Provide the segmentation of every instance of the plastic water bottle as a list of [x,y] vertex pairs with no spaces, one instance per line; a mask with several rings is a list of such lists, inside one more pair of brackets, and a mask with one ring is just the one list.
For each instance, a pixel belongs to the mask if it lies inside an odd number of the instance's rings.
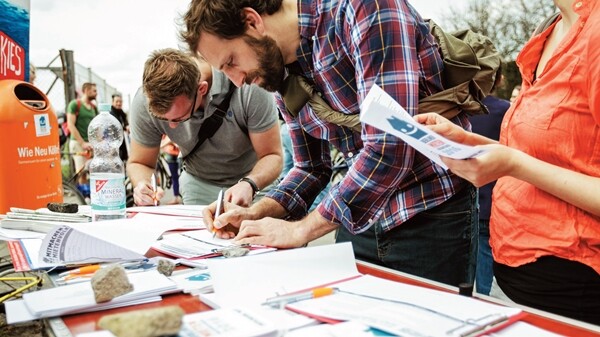
[[88,127],[88,138],[93,148],[94,157],[89,163],[92,214],[95,221],[125,218],[126,213],[126,191],[124,181],[125,177],[124,164],[119,155],[119,148],[123,140],[123,132],[121,124],[115,117],[110,114],[110,104],[100,104],[99,109],[100,113],[91,121]]

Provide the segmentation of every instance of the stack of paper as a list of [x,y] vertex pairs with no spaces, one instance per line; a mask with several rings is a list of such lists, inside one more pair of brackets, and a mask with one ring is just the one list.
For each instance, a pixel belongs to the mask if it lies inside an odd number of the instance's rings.
[[72,223],[91,222],[91,217],[86,213],[56,213],[44,208],[33,210],[21,208],[11,207],[11,211],[5,214],[0,221],[1,228],[10,229],[25,230],[46,233],[62,223]]
[[257,306],[265,302],[268,298],[301,290],[308,289],[361,276],[357,269],[351,242],[286,250],[267,254],[229,259],[207,259],[207,263],[213,279],[214,294],[199,295],[201,299],[209,306],[227,308],[243,306]]
[[[60,226],[54,228],[46,235],[44,240],[38,239],[26,239],[8,242],[9,251],[17,271],[24,271],[61,266],[68,264],[106,262],[113,262],[142,259],[151,246],[164,232],[182,227],[183,225],[193,223],[189,219],[183,220],[176,217],[147,214],[137,214],[134,218],[82,223],[61,223]],[[193,224],[202,220],[194,219]]]
[[189,293],[194,295],[204,293],[208,293],[213,291],[213,281],[208,269],[193,269],[175,273],[169,277],[172,281],[176,283],[178,289],[186,293]]
[[132,213],[143,213],[161,215],[175,216],[186,217],[201,218],[203,217],[202,212],[206,206],[202,205],[162,205],[160,206],[139,206],[131,207],[127,208],[127,212]]
[[259,337],[282,336],[285,332],[318,324],[318,322],[307,317],[284,310],[279,310],[261,307],[247,307],[245,308],[234,308],[220,309],[193,314],[185,315],[183,321],[183,326],[178,336],[181,337],[209,337],[213,336],[226,337]]
[[[231,239],[221,239],[213,236],[213,234],[206,230],[193,230],[174,234],[164,235],[161,240],[156,241],[152,246],[153,249],[164,254],[184,259],[197,259],[222,256],[216,252],[224,248],[234,246]],[[275,248],[260,246],[249,246],[250,252],[246,255],[253,255],[276,250]]]
[[95,302],[93,290],[89,282],[80,283],[42,290],[25,294],[22,300],[9,301],[5,303],[8,323],[10,324],[42,318],[65,315],[75,313],[104,310],[106,309],[162,300],[159,295],[177,291],[177,285],[165,276],[154,270],[146,272],[137,273],[127,275],[133,286],[133,291],[107,302],[98,304]]
[[515,317],[521,313],[520,309],[496,305],[472,298],[391,281],[367,275],[332,285],[338,291],[332,295],[290,303],[285,308],[319,319],[359,322],[394,335],[411,336],[464,336],[478,334],[492,328],[513,322]]

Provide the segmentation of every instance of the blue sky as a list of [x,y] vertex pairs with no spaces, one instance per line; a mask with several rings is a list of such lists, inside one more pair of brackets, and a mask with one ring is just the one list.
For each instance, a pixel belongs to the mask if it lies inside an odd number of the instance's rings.
[[[59,49],[73,50],[75,61],[91,69],[124,94],[126,111],[130,100],[141,83],[143,64],[150,52],[156,49],[178,46],[176,20],[187,8],[189,0],[57,0],[31,0],[30,60],[37,66],[46,66],[58,53]],[[426,17],[437,18],[439,11],[451,3],[462,2],[466,0],[410,0],[411,4]],[[52,64],[58,66],[60,62]]]

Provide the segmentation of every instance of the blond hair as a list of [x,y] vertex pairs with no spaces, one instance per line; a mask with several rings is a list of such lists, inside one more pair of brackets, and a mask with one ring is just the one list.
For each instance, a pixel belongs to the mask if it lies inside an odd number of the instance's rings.
[[149,107],[153,114],[164,115],[172,106],[175,97],[182,95],[192,99],[198,89],[198,84],[200,80],[200,71],[192,55],[178,50],[177,49],[165,49],[157,50],[151,53],[149,59],[145,62],[143,76],[143,89],[149,101]]

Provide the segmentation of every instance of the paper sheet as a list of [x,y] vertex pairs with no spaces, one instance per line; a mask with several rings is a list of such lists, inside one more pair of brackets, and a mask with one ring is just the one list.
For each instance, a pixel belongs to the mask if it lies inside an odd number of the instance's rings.
[[250,306],[262,304],[267,298],[300,290],[307,289],[346,279],[360,275],[357,269],[351,243],[341,243],[337,244],[294,249],[253,256],[247,256],[242,258],[206,260],[212,275],[216,301],[220,307]]
[[439,165],[446,169],[448,168],[441,160],[440,156],[444,156],[456,159],[463,159],[475,157],[485,153],[485,151],[477,147],[463,145],[452,141],[441,136],[415,121],[412,116],[389,95],[385,92],[377,85],[373,85],[367,96],[361,105],[360,121],[387,132],[400,138],[408,144]]
[[203,217],[202,213],[206,205],[162,205],[160,206],[139,206],[131,207],[127,208],[127,212],[136,213],[134,212],[140,213],[155,214],[159,215],[180,216],[201,218]]
[[471,334],[493,323],[503,322],[520,313],[520,309],[496,305],[464,296],[391,281],[368,275],[336,284],[339,292],[329,296],[289,304],[285,307],[295,311],[307,313],[321,317],[339,320],[353,320],[395,335],[410,336],[462,336]]
[[[129,305],[131,301],[146,301],[147,298],[155,298],[159,295],[177,290],[176,284],[165,276],[158,273],[155,269],[150,271],[131,274],[127,275],[134,288],[132,292],[120,296],[108,302],[98,304],[95,302],[94,293],[89,283],[79,283],[52,288],[24,294],[23,298],[23,302],[32,319],[57,316],[78,312],[100,310],[118,306]],[[25,313],[15,305],[15,309],[9,309],[7,306],[7,320],[9,324],[22,321],[25,317]]]

